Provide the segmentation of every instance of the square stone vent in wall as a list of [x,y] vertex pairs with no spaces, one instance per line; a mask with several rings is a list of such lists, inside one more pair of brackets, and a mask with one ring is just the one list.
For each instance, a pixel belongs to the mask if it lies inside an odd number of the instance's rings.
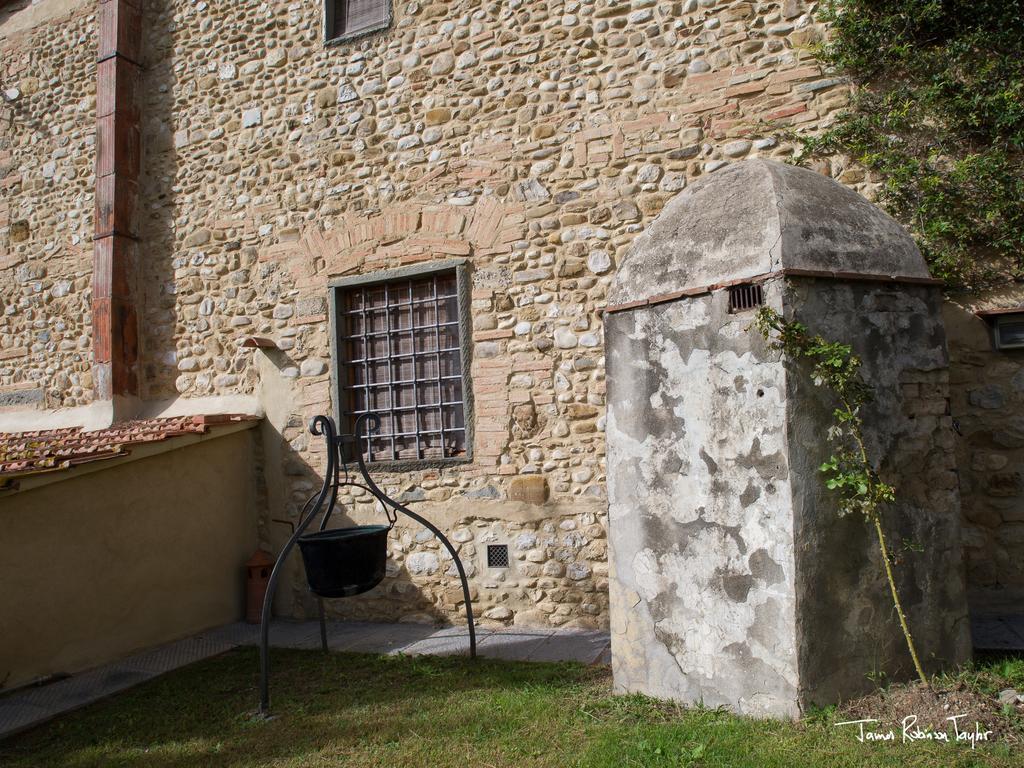
[[507,545],[487,545],[487,566],[490,568],[509,568],[509,554]]
[[741,284],[729,288],[729,312],[733,313],[751,310],[761,306],[763,303],[763,289],[761,284]]

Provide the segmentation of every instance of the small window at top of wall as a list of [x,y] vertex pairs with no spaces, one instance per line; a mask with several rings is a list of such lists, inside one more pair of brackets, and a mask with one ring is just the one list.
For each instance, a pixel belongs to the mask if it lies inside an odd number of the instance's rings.
[[325,0],[324,24],[325,40],[328,44],[345,41],[389,27],[392,21],[392,0]]
[[994,337],[996,349],[1003,350],[1019,350],[1024,349],[1024,312],[1007,314],[996,319],[994,325]]
[[979,311],[975,314],[985,321],[990,327],[994,349],[1002,351],[1014,350],[1015,351],[1024,350],[1024,305],[1019,307],[1003,308]]

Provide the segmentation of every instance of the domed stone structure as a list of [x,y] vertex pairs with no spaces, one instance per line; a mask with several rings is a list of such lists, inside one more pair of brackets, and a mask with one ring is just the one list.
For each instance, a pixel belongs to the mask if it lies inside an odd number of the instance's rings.
[[645,233],[639,236],[618,270],[608,299],[612,306],[649,298],[652,290],[660,294],[724,282],[749,279],[786,269],[828,273],[835,272],[929,280],[928,268],[912,238],[898,223],[852,190],[806,168],[758,159],[732,164],[692,184],[669,203]]
[[826,439],[834,403],[827,392],[813,385],[802,362],[785,359],[750,328],[755,306],[764,303],[824,336],[854,345],[876,398],[864,412],[866,439],[882,477],[897,488],[897,502],[883,512],[890,541],[900,548],[899,587],[922,658],[930,668],[963,661],[971,652],[959,540],[959,500],[948,399],[947,350],[939,312],[940,294],[911,238],[887,215],[835,182],[803,169],[756,159],[722,169],[676,196],[620,264],[605,319],[608,396],[607,445],[613,670],[617,689],[766,716],[797,716],[812,704],[828,704],[868,689],[872,672],[898,679],[913,671],[894,611],[873,532],[863,519],[839,518],[835,498],[825,489],[818,468],[834,449]]

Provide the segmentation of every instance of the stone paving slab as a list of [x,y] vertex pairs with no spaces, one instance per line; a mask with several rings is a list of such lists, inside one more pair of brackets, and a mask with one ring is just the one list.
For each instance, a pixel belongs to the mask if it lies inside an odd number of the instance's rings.
[[554,634],[545,640],[530,657],[529,661],[578,661],[588,664],[597,663],[602,654],[609,648],[610,643],[608,634],[601,632],[570,632]]
[[478,644],[478,654],[483,657],[514,661],[530,661],[532,657],[549,638],[551,634],[535,634],[503,632],[493,634]]
[[407,647],[430,637],[438,631],[436,627],[412,624],[369,624],[356,626],[340,624],[336,626],[328,625],[328,645],[331,650],[358,653],[376,653],[391,654],[401,652]]
[[[209,640],[227,642],[234,646],[259,644],[260,634],[260,625],[243,622],[236,622],[208,630],[196,636],[198,638],[204,638]],[[295,622],[274,621],[271,626],[272,631],[282,625]]]
[[239,644],[213,636],[200,635],[137,654],[124,660],[123,664],[129,667],[155,676],[230,650]]
[[[436,655],[440,656],[453,655],[468,655],[470,646],[468,629],[461,628],[448,628],[433,633],[428,637],[405,647],[400,652],[409,655]],[[477,627],[475,635],[478,647],[494,632],[490,629]]]
[[149,672],[134,668],[122,661],[44,685],[25,689],[0,698],[0,739],[129,688],[157,676],[156,672]]
[[[295,649],[316,649],[321,647],[319,624],[315,622],[273,622],[270,627],[269,635],[271,647]],[[259,633],[257,629],[254,639],[243,645],[259,645]]]
[[40,686],[22,689],[0,698],[0,738],[13,734],[127,689],[165,673],[203,659],[218,655],[240,645],[223,638],[223,633],[216,631],[189,638],[136,654],[125,659]]
[[30,728],[49,720],[64,712],[64,710],[56,710],[39,707],[19,701],[6,702],[0,700],[0,739]]

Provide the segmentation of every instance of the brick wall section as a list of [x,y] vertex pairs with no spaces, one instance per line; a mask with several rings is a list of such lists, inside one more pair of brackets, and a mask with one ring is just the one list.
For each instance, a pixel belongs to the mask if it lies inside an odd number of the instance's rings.
[[69,406],[89,403],[93,397],[90,350],[94,167],[96,56],[96,16],[91,6],[76,8],[44,25],[10,34],[0,21],[0,79],[4,94],[0,106],[0,406]]
[[142,13],[141,0],[101,0],[98,7],[96,166],[94,259],[92,293],[93,372],[97,398],[105,400],[118,396],[137,396],[139,391],[137,366],[138,360],[137,280],[135,211],[139,196],[138,185],[141,157],[138,98],[140,75]]

